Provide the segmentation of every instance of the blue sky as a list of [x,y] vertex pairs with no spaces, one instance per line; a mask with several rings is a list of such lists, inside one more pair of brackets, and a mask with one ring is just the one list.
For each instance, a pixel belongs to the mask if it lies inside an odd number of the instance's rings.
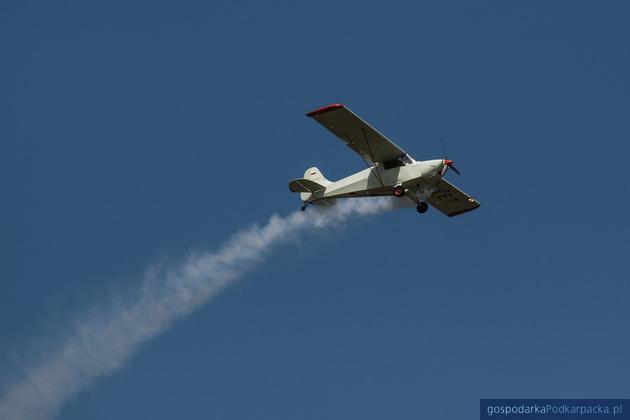
[[59,419],[167,419],[476,418],[480,398],[609,398],[626,396],[630,375],[628,243],[629,176],[624,162],[629,153],[630,65],[628,6],[625,2],[388,2],[384,5],[361,2],[128,2],[3,2],[0,6],[0,121],[0,393],[68,333],[68,325],[105,296],[131,294],[151,261],[179,258],[196,249],[215,249],[236,230],[297,209],[300,201],[286,186],[314,164],[331,180],[364,168],[363,162],[323,128],[302,114],[332,101],[346,104],[417,159],[441,158],[441,136],[463,176],[449,179],[482,202],[479,210],[450,220],[432,209],[425,215],[403,210],[355,220],[279,249],[262,265],[209,304],[141,348],[124,369],[99,381],[63,406]]

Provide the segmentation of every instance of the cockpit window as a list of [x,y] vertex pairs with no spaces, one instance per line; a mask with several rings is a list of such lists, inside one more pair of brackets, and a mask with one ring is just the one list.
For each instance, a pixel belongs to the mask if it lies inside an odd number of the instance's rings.
[[410,156],[406,154],[406,155],[387,161],[383,162],[383,166],[385,170],[403,166],[409,165],[413,163],[414,161]]
[[412,158],[407,154],[406,154],[400,158],[406,166],[407,165],[414,163],[414,159]]

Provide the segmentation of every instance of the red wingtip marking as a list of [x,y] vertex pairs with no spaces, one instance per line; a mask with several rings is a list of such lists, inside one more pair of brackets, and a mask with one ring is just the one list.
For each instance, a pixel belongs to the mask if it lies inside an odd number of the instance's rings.
[[344,108],[344,104],[331,104],[317,109],[313,111],[307,113],[306,116],[311,117],[340,108]]

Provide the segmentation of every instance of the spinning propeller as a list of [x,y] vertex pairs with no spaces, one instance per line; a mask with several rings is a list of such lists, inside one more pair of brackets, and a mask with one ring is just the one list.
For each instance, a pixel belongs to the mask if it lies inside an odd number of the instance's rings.
[[441,171],[441,176],[444,176],[446,172],[447,172],[449,168],[453,170],[458,176],[462,176],[459,170],[453,165],[453,161],[448,159],[444,142],[443,137],[441,140],[444,153],[444,157],[443,162],[444,165]]
[[453,161],[448,159],[445,159],[443,160],[444,166],[441,172],[442,177],[446,173],[449,168],[453,170],[457,175],[461,176],[461,174],[459,170],[454,166],[453,165]]

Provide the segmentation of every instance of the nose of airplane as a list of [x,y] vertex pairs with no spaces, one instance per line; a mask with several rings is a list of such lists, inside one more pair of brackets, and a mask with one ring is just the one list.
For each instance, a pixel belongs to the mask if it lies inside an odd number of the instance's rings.
[[453,170],[457,175],[461,175],[459,171],[454,167],[453,162],[453,161],[448,159],[444,159],[443,161],[443,165],[444,165],[441,172],[441,175],[444,176],[444,175],[448,169],[453,169]]

